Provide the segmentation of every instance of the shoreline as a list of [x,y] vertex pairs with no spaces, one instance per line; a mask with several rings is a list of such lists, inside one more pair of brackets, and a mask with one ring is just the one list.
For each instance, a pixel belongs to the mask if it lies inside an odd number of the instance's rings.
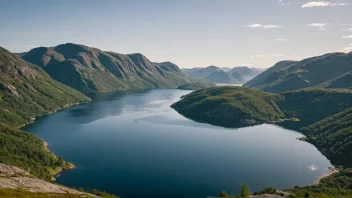
[[[51,169],[50,174],[51,172],[51,180],[54,181],[56,180],[56,175],[57,177],[60,173],[60,172],[73,169],[77,167],[72,163],[68,161],[64,160],[67,162],[68,166],[64,167],[56,167],[55,169]],[[48,149],[48,143],[44,140],[42,138],[44,148],[46,152],[50,153],[50,154],[56,158],[57,156],[52,152]]]
[[333,167],[329,167],[329,170],[331,170],[325,173],[321,176],[317,178],[317,180],[311,185],[315,185],[319,184],[319,183],[322,179],[331,175],[339,172],[339,169]]
[[28,122],[21,125],[17,126],[16,127],[21,130],[24,131],[23,128],[30,124],[33,124],[37,119],[38,118],[53,114],[63,110],[67,109],[71,107],[78,106],[78,105],[90,103],[93,100],[91,99],[88,101],[80,103],[76,103],[65,105],[64,107],[45,113],[44,114],[33,117],[32,116],[29,122],[28,120]]

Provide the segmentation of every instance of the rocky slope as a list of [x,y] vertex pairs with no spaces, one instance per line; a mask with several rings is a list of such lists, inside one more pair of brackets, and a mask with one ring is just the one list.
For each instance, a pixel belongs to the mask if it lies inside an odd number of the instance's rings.
[[82,45],[68,43],[52,47],[41,47],[33,49],[21,57],[25,60],[40,66],[53,78],[73,88],[82,92],[102,92],[131,89],[156,88],[175,88],[190,81],[179,69],[176,65],[169,63],[160,63],[154,64],[141,54],[121,54],[113,52],[107,52],[94,48]]
[[13,126],[19,126],[27,123],[33,120],[37,116],[45,114],[76,104],[90,101],[90,99],[81,93],[52,79],[52,78],[39,67],[25,61],[6,50],[0,47],[0,122],[6,123]]
[[292,90],[310,87],[331,88],[350,88],[352,85],[351,77],[352,67],[352,52],[348,53],[332,53],[306,59],[299,61],[285,61],[277,63],[276,65],[259,75],[250,81],[244,84],[245,87],[261,89],[260,90],[277,93]]
[[58,185],[36,178],[32,175],[26,171],[17,167],[13,166],[5,165],[7,164],[0,163],[0,189],[12,189],[23,188],[29,192],[38,192],[50,194],[65,194],[80,195],[80,197],[97,197],[97,196],[72,189],[62,186]]

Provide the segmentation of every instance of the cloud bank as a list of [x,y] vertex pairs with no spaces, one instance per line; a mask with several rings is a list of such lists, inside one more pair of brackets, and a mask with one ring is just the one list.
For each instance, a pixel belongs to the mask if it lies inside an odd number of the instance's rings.
[[269,25],[255,24],[249,24],[251,25],[247,25],[247,27],[254,28],[262,28],[266,29],[277,28],[283,28],[283,26],[279,25]]
[[304,8],[319,7],[335,6],[344,6],[348,4],[346,3],[333,3],[325,1],[310,1],[312,2],[308,2],[302,5],[301,7]]

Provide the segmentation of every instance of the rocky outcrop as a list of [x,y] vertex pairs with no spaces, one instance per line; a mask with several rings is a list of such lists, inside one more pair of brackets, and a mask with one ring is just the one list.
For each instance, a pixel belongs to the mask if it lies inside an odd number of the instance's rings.
[[0,188],[11,188],[9,189],[23,188],[31,192],[54,193],[62,193],[77,194],[82,196],[80,197],[97,197],[97,196],[72,189],[55,184],[36,178],[26,171],[17,167],[13,166],[5,165],[7,164],[0,163]]

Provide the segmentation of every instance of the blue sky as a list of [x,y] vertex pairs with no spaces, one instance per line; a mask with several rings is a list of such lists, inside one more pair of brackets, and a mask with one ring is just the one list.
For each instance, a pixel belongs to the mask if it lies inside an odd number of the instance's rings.
[[269,67],[281,60],[298,60],[308,57],[336,51],[352,51],[352,0],[325,0],[321,1],[297,0],[62,0],[58,1],[38,0],[0,0],[0,46],[14,52],[23,52],[39,46],[53,46],[68,42],[81,44],[119,53],[132,53],[139,52],[147,56],[150,60],[155,62],[170,61],[182,67],[202,67],[213,65],[231,67],[245,65],[251,65],[255,67]]

